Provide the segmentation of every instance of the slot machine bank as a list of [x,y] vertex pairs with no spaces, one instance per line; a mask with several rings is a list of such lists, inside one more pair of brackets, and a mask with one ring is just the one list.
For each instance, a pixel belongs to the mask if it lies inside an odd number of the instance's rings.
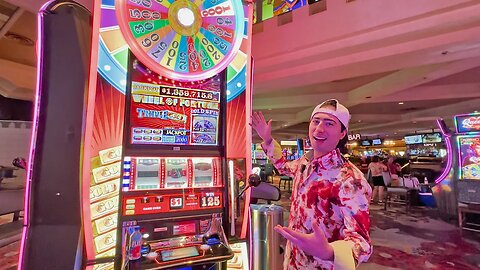
[[[168,0],[94,0],[93,17],[85,7],[70,1],[55,1],[47,3],[39,13],[38,83],[28,181],[25,219],[19,269],[225,269],[225,261],[240,255],[229,243],[229,237],[239,235],[235,230],[236,197],[234,189],[233,162],[226,159],[243,159],[245,165],[250,149],[248,120],[251,109],[251,72],[249,15],[253,9],[251,3],[245,5],[239,0],[172,1]],[[53,250],[62,250],[62,256],[54,261],[47,260]],[[50,246],[50,251],[40,248]]]
[[435,185],[432,190],[436,200],[439,212],[446,217],[458,217],[459,226],[465,229],[469,229],[475,231],[480,231],[480,224],[473,224],[474,228],[464,227],[465,219],[465,213],[469,213],[473,215],[480,215],[480,209],[478,206],[480,203],[480,114],[477,113],[458,115],[454,117],[455,130],[449,130],[442,119],[436,120],[444,137],[447,148],[447,162],[444,172],[435,181]]

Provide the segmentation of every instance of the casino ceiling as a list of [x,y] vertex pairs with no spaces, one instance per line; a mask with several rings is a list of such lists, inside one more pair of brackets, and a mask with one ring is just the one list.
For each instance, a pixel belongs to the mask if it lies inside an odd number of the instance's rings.
[[[321,0],[316,3],[254,25],[252,54],[255,60],[253,109],[262,111],[273,120],[274,136],[279,139],[292,139],[306,135],[310,113],[316,104],[328,98],[337,98],[349,108],[352,114],[351,131],[365,136],[396,138],[412,132],[430,131],[435,128],[435,118],[444,117],[451,127],[453,114],[467,113],[480,110],[480,15],[480,0],[438,0],[432,1],[398,0]],[[36,12],[46,0],[0,0],[0,94],[13,99],[34,100],[35,72]],[[91,10],[93,5],[92,1],[82,0],[81,3]]]

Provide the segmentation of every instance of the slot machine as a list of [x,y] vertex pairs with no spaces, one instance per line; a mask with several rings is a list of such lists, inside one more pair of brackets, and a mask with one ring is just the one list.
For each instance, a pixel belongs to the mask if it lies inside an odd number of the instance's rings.
[[445,216],[450,217],[454,217],[458,216],[457,211],[460,203],[468,205],[475,205],[480,203],[480,163],[480,114],[474,113],[475,114],[456,115],[454,118],[455,131],[449,130],[442,119],[436,120],[444,137],[447,148],[447,160],[444,172],[435,180],[435,185],[432,189],[440,213]]
[[141,62],[131,53],[129,59],[129,78],[127,82],[122,174],[122,185],[120,197],[118,241],[117,254],[122,254],[121,269],[172,269],[189,265],[202,269],[204,265],[212,265],[233,258],[233,253],[229,247],[224,228],[227,228],[225,220],[229,215],[226,205],[228,187],[226,179],[225,140],[225,72],[204,80],[192,82],[176,82],[168,78],[160,76]]
[[225,232],[229,223],[228,192],[226,149],[226,68],[241,45],[244,22],[243,7],[241,1],[207,1],[200,4],[187,1],[177,1],[170,3],[146,0],[142,1],[116,1],[116,7],[120,29],[131,50],[128,58],[125,100],[121,188],[119,206],[116,255],[117,259],[115,269],[186,269],[221,269],[222,263],[234,257]]
[[[245,148],[249,139],[247,122],[251,105],[250,56],[252,3],[248,1],[248,7],[238,0],[192,2],[186,1],[132,0],[95,0],[90,10],[70,0],[54,0],[43,6],[39,14],[38,83],[26,195],[25,221],[18,269],[54,268],[95,270],[126,269],[199,269],[223,267],[219,264],[232,256],[225,235],[235,236],[234,225],[227,226],[235,196],[227,196],[232,178],[227,183],[226,157],[243,161],[249,153]],[[233,255],[239,257],[238,248],[233,247]],[[246,233],[244,221],[242,235]]]

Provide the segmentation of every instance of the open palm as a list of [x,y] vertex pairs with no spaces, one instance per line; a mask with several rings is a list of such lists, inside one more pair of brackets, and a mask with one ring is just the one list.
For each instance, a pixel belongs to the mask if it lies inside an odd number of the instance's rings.
[[251,125],[254,130],[255,130],[262,140],[266,142],[270,142],[272,139],[271,130],[272,132],[271,124],[272,120],[269,120],[268,123],[266,121],[262,112],[254,112],[251,118]]
[[299,249],[303,251],[308,254],[323,260],[333,260],[334,254],[333,247],[329,244],[327,239],[324,233],[320,227],[315,223],[312,226],[313,232],[309,234],[301,233],[288,228],[277,225],[274,229],[283,236]]

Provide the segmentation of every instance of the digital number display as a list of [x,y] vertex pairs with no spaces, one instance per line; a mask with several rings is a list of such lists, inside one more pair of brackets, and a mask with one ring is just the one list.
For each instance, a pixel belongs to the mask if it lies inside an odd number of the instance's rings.
[[200,206],[203,208],[212,207],[216,207],[220,206],[220,196],[212,193],[206,193],[205,195],[201,197],[201,199]]
[[173,197],[175,198],[170,198],[170,209],[179,209],[183,208],[183,198],[179,197]]

